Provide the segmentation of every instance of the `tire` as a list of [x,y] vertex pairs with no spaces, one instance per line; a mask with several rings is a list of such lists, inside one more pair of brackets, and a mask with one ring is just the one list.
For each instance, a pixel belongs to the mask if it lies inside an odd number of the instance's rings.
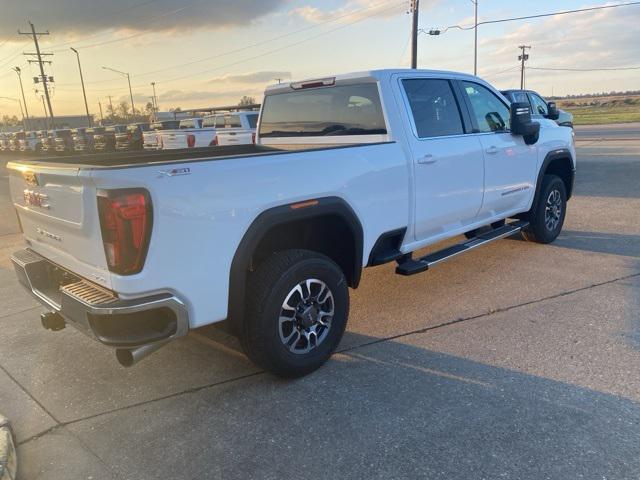
[[293,378],[307,375],[322,366],[336,349],[344,333],[349,311],[349,292],[344,274],[332,260],[322,254],[305,250],[287,250],[274,254],[260,265],[249,279],[247,293],[247,308],[240,339],[246,355],[259,366],[281,377]]
[[529,221],[529,226],[522,231],[523,236],[526,240],[544,244],[552,243],[558,236],[562,229],[566,213],[567,205],[567,198],[566,189],[564,183],[558,176],[552,175],[544,175],[540,190],[536,202],[526,216],[525,219]]

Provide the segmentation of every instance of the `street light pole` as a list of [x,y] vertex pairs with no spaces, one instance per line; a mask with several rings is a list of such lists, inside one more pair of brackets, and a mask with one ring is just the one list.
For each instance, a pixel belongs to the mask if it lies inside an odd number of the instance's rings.
[[126,72],[119,71],[109,67],[103,66],[102,67],[103,69],[112,71],[119,74],[127,77],[130,94],[130,97],[132,109],[132,116],[136,115],[135,114],[135,109],[130,80],[130,74]]
[[471,0],[474,5],[474,19],[475,17],[474,24],[474,75],[477,75],[477,58],[478,36],[478,0]]
[[412,38],[411,61],[411,69],[417,69],[417,61],[418,39],[419,10],[419,0],[411,0],[411,13],[413,14],[412,25]]
[[[16,66],[13,70],[17,73],[19,80],[22,95],[25,113],[26,113],[26,119],[27,123],[31,129],[28,111],[25,97],[22,80],[21,79],[21,70],[20,68]],[[23,122],[24,120],[24,114],[23,112]]]
[[76,54],[77,58],[82,89],[85,106],[87,117],[89,127],[93,126],[92,125],[92,119],[90,115],[88,105],[85,88],[83,77],[80,60],[79,53],[75,48],[71,47],[69,48]]

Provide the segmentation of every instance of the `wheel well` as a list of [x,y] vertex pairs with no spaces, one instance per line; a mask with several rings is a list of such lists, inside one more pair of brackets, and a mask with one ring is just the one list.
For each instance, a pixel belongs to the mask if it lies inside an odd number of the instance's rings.
[[325,197],[304,203],[278,206],[264,212],[256,218],[243,237],[237,249],[232,262],[230,274],[228,318],[233,331],[240,333],[244,320],[246,287],[251,273],[272,253],[292,248],[312,250],[326,255],[334,261],[344,272],[348,285],[354,289],[358,286],[362,270],[363,230],[357,216],[345,201],[337,197]]
[[570,198],[572,194],[573,178],[573,171],[570,158],[565,157],[553,159],[547,166],[543,174],[551,174],[560,177],[564,183],[567,194],[567,198]]
[[350,287],[356,287],[359,280],[359,273],[356,272],[357,264],[356,239],[350,227],[344,219],[338,215],[333,214],[293,221],[271,227],[262,238],[252,253],[250,269],[254,270],[273,253],[284,250],[297,248],[310,250],[324,254],[330,258],[340,266]]

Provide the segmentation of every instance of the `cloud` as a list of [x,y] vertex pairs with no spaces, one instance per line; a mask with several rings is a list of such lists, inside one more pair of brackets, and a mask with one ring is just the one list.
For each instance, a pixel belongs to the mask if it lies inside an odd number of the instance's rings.
[[239,101],[244,95],[253,96],[257,98],[261,98],[261,93],[248,90],[211,91],[188,91],[175,89],[164,92],[158,96],[158,101],[166,103],[175,102],[192,102],[197,101],[202,102],[207,106],[214,104],[222,100],[230,100]]
[[638,7],[623,7],[619,8],[551,17],[543,22],[529,22],[497,37],[483,38],[478,46],[482,49],[491,51],[485,55],[493,65],[498,62],[502,65],[515,64],[519,53],[517,46],[522,44],[531,45],[529,66],[561,68],[601,68],[637,65],[640,61],[640,57],[637,52],[637,47],[640,43],[640,31],[637,27]]
[[348,23],[355,22],[370,16],[378,12],[378,16],[396,16],[401,8],[408,8],[408,1],[406,5],[396,2],[382,2],[379,0],[347,0],[343,6],[328,10],[309,5],[302,6],[294,9],[292,13],[300,17],[310,23],[322,23],[333,20],[339,19],[339,23]]
[[209,83],[224,83],[247,84],[266,84],[275,83],[275,79],[287,79],[291,78],[291,72],[287,71],[258,71],[243,74],[227,75],[211,79]]
[[50,30],[57,35],[69,35],[89,33],[106,30],[163,31],[175,30],[179,32],[186,28],[219,28],[231,26],[246,25],[256,19],[276,11],[287,4],[287,0],[138,0],[134,2],[130,0],[110,0],[106,1],[80,0],[12,0],[3,2],[0,17],[0,39],[19,39],[16,33],[16,28],[29,29],[25,19],[29,18],[41,30]]

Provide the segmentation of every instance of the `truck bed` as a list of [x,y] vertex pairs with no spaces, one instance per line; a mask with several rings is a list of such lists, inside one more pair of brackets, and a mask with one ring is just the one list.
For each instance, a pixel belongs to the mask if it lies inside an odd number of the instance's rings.
[[138,166],[148,164],[159,164],[197,160],[219,160],[232,157],[265,154],[271,154],[284,151],[276,148],[258,145],[250,144],[246,145],[240,145],[194,148],[175,150],[170,150],[102,153],[55,157],[45,157],[33,159],[17,159],[18,164],[35,165],[47,164],[76,166],[80,167],[85,166],[93,168]]

